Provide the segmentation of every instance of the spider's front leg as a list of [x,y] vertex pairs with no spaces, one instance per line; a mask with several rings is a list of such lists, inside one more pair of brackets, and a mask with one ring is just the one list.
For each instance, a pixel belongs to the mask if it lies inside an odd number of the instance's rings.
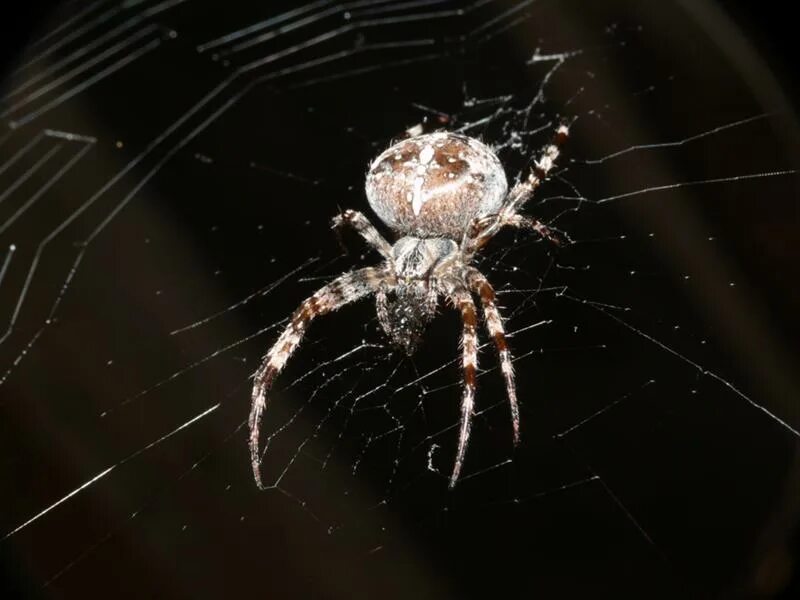
[[392,256],[392,247],[381,235],[371,222],[367,218],[364,214],[358,211],[347,209],[340,214],[334,217],[332,221],[332,226],[340,237],[341,228],[348,226],[352,227],[366,242],[371,247],[376,250],[387,260],[391,260]]
[[504,221],[503,225],[514,227],[520,229],[525,229],[534,231],[544,239],[546,239],[555,245],[560,246],[564,245],[565,241],[571,242],[570,238],[564,234],[553,230],[537,219],[521,215],[515,214]]
[[251,410],[249,418],[249,443],[252,469],[255,481],[259,488],[264,489],[260,474],[259,440],[261,419],[267,404],[267,394],[272,384],[300,343],[311,321],[317,317],[333,311],[376,291],[384,280],[385,272],[379,268],[367,267],[343,275],[321,288],[301,304],[292,315],[289,323],[273,346],[269,350],[254,377]]
[[563,122],[558,127],[551,141],[541,152],[539,158],[535,161],[530,173],[526,179],[516,184],[509,193],[508,198],[501,210],[501,214],[508,216],[518,213],[523,206],[533,195],[535,191],[547,177],[555,165],[561,152],[561,148],[569,136],[569,126]]
[[561,246],[570,241],[569,237],[560,232],[556,232],[537,219],[519,214],[505,215],[501,213],[481,218],[475,220],[465,239],[462,247],[469,248],[473,254],[481,249],[502,227],[511,227],[533,231],[556,246]]
[[535,191],[547,177],[554,166],[560,154],[562,146],[569,137],[569,126],[563,123],[558,126],[552,140],[542,151],[527,178],[515,185],[509,192],[507,198],[496,215],[490,215],[477,221],[462,245],[466,251],[473,254],[485,245],[503,226],[511,226],[529,228],[536,231],[546,238],[558,244],[558,239],[547,226],[535,219],[524,217],[518,214],[524,205],[533,195]]

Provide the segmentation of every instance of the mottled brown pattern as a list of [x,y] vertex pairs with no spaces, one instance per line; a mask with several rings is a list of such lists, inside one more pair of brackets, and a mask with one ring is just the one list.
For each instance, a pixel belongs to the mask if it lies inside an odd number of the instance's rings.
[[559,128],[553,138],[552,144],[558,147],[560,147],[564,145],[568,139],[569,131],[566,127],[561,127],[563,128]]
[[[507,191],[507,183],[502,166],[490,148],[474,139],[456,134],[442,132],[406,139],[386,150],[373,164],[368,174],[366,188],[370,204],[382,220],[399,233],[424,237],[445,237],[459,241],[475,218],[497,212]],[[422,177],[421,193],[424,201],[417,215],[414,211],[415,179]],[[427,146],[433,148],[433,157],[427,162],[420,162],[420,155]]]
[[301,328],[303,323],[313,318],[313,316],[321,312],[317,305],[316,299],[312,297],[301,304],[301,306],[294,314],[292,318],[292,326],[296,329]]

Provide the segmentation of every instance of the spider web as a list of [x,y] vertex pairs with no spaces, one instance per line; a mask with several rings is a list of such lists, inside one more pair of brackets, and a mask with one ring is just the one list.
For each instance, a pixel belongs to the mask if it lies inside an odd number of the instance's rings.
[[[779,567],[787,530],[795,521],[799,419],[793,404],[798,388],[792,369],[799,299],[791,281],[797,230],[796,124],[790,106],[740,58],[726,58],[727,36],[707,37],[725,21],[710,5],[693,15],[669,3],[646,14],[637,3],[409,1],[370,0],[225,6],[202,0],[68,2],[30,47],[4,88],[0,142],[0,367],[3,504],[0,546],[9,590],[70,597],[89,591],[212,598],[237,591],[298,596],[456,596],[555,591],[568,598],[596,590],[650,597],[777,592],[787,577]],[[571,240],[559,248],[525,233],[500,233],[477,263],[498,291],[515,360],[522,412],[522,445],[513,448],[508,407],[492,346],[482,331],[476,417],[463,477],[454,491],[446,490],[456,444],[461,384],[458,316],[444,305],[416,356],[405,358],[386,345],[370,302],[360,302],[316,323],[274,388],[263,431],[265,493],[255,490],[245,443],[251,374],[298,302],[346,269],[379,262],[354,236],[345,236],[343,255],[328,225],[340,207],[367,211],[362,181],[368,161],[406,130],[445,128],[481,138],[496,149],[512,181],[525,173],[561,118],[573,121],[570,140],[553,175],[526,209]]]

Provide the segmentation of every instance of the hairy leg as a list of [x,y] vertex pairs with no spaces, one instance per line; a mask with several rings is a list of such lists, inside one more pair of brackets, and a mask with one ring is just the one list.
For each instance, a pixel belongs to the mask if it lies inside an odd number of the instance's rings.
[[525,229],[533,231],[557,246],[563,245],[566,237],[566,242],[571,242],[568,236],[562,233],[556,233],[547,226],[537,219],[531,217],[515,214],[505,219],[501,225],[508,226],[520,229]]
[[[506,200],[497,215],[492,215],[478,221],[462,245],[467,254],[471,256],[486,244],[502,227],[515,224],[514,219],[527,201],[532,197],[535,191],[548,176],[560,154],[560,149],[569,137],[569,127],[562,123],[557,129],[550,143],[543,149],[539,158],[535,163],[528,177],[523,181],[515,185],[509,192]],[[544,237],[549,237],[549,229],[538,221],[530,219],[534,229],[543,233]]]
[[259,440],[261,419],[267,404],[267,394],[273,382],[301,341],[310,322],[318,316],[326,314],[363,297],[377,290],[383,280],[384,272],[377,268],[368,267],[347,273],[321,288],[301,304],[293,314],[288,324],[278,339],[266,354],[260,367],[255,374],[249,423],[250,435],[249,439],[251,463],[256,484],[263,489],[260,472]]
[[512,421],[513,439],[516,445],[519,441],[519,431],[520,417],[515,385],[512,360],[506,339],[501,316],[496,304],[496,299],[494,289],[484,275],[474,268],[470,268],[467,276],[471,289],[480,297],[487,329],[494,342],[503,376],[505,381]]
[[348,226],[352,227],[366,242],[371,247],[379,252],[385,258],[391,260],[392,256],[392,247],[381,235],[363,213],[348,209],[333,218],[332,227],[339,233],[343,227]]
[[453,300],[455,305],[460,310],[463,323],[463,372],[464,382],[459,431],[456,459],[449,483],[450,488],[454,487],[460,476],[470,435],[472,418],[474,410],[477,370],[477,336],[476,331],[477,319],[475,306],[469,291],[463,290],[454,295]]
[[542,151],[538,160],[536,160],[530,174],[525,180],[515,185],[509,193],[507,201],[501,209],[501,214],[509,215],[516,214],[532,196],[534,192],[548,176],[560,154],[561,148],[569,136],[569,127],[562,123],[557,129],[551,141]]
[[[490,239],[482,233],[490,227],[495,228],[492,237],[504,227],[511,227],[533,231],[556,246],[561,246],[572,240],[561,232],[556,232],[534,217],[516,214],[505,216],[501,214],[487,216],[475,221],[466,240],[474,239],[484,245]],[[481,247],[475,247],[471,255]]]

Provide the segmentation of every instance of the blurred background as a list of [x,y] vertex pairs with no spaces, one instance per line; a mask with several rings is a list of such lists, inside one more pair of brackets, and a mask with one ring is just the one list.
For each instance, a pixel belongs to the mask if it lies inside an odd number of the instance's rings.
[[[547,597],[792,598],[798,593],[798,333],[798,131],[792,21],[769,3],[506,0],[399,2],[218,3],[205,0],[85,1],[30,4],[3,15],[0,121],[0,585],[5,597],[220,597],[243,592],[268,597],[476,597],[538,594]],[[345,270],[378,261],[354,236],[344,236],[345,254],[328,227],[342,207],[367,211],[362,179],[370,160],[411,127],[445,128],[481,138],[496,149],[512,181],[524,173],[561,118],[576,121],[559,169],[526,209],[573,240],[559,249],[526,234],[506,232],[496,238],[477,264],[498,289],[514,351],[522,408],[523,444],[514,450],[502,383],[491,346],[482,349],[476,422],[463,479],[453,492],[446,490],[455,445],[460,393],[458,318],[444,306],[417,355],[408,360],[387,346],[367,300],[318,322],[279,380],[265,422],[264,493],[251,480],[245,428],[252,374],[293,308],[316,288]]]

